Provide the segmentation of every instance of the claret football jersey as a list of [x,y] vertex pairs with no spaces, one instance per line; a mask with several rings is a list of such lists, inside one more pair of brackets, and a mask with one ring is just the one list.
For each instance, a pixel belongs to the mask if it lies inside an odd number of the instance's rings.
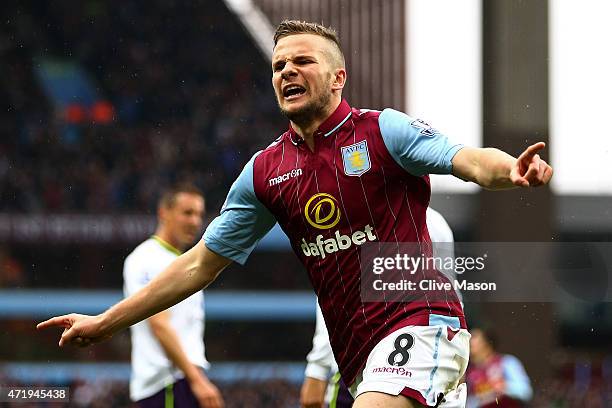
[[337,109],[319,128],[314,135],[314,152],[291,127],[264,150],[253,156],[232,186],[219,216],[210,225],[204,235],[205,245],[216,253],[243,264],[260,239],[278,222],[290,240],[294,252],[305,266],[321,306],[338,366],[346,382],[350,385],[363,367],[372,348],[389,333],[408,325],[429,325],[440,316],[455,321],[457,328],[466,326],[461,306],[454,292],[444,299],[431,299],[426,292],[418,294],[414,302],[362,301],[360,293],[361,273],[360,258],[362,245],[413,242],[430,249],[431,243],[426,224],[426,212],[430,196],[429,174],[450,174],[452,169],[451,160],[463,145],[455,144],[424,122],[392,109],[378,111],[353,109],[343,100]]

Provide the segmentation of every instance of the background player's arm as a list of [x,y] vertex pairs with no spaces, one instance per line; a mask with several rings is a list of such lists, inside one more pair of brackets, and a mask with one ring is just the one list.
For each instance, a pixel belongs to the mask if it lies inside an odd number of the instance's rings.
[[503,393],[508,396],[525,402],[530,401],[533,395],[533,390],[531,386],[529,378],[521,362],[515,357],[511,355],[505,355],[502,359],[502,364],[504,375],[504,388]]
[[328,380],[323,380],[306,376],[305,378],[300,391],[300,403],[302,408],[323,408],[325,405],[325,395],[328,384]]
[[300,398],[301,406],[307,408],[323,408],[325,401],[325,395],[328,384],[328,379],[330,372],[335,365],[335,361],[331,347],[329,336],[319,304],[317,302],[316,315],[316,324],[315,333],[313,337],[313,347],[307,356],[307,366],[305,372],[305,378],[300,391]]
[[179,369],[184,373],[185,377],[189,383],[191,389],[202,407],[219,407],[223,406],[221,394],[215,385],[211,383],[199,367],[191,363],[183,349],[177,334],[170,323],[170,311],[162,311],[147,320],[153,334],[160,344],[169,360]]
[[472,181],[488,189],[508,189],[506,188],[537,186],[548,183],[552,175],[552,168],[536,153],[544,148],[545,144],[541,142],[530,146],[520,155],[518,159],[498,149],[492,148],[476,148],[464,147],[456,153],[452,160],[453,170],[454,175],[465,180]]
[[146,286],[131,296],[118,303],[103,313],[97,316],[88,316],[73,314],[55,317],[39,324],[38,329],[57,326],[65,328],[59,343],[60,347],[69,342],[73,342],[78,345],[86,345],[104,340],[112,336],[115,332],[139,322],[175,304],[209,285],[225,267],[231,264],[230,260],[209,250],[202,241],[180,256]]

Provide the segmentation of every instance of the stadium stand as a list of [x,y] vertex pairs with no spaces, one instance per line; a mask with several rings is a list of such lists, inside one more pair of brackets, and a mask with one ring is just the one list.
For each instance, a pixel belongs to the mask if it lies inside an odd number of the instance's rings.
[[[0,140],[0,211],[23,212],[129,212],[150,210],[160,187],[179,178],[193,179],[207,192],[209,208],[218,210],[230,184],[250,155],[273,139],[284,123],[277,111],[270,87],[267,62],[250,43],[249,37],[221,2],[205,4],[158,1],[152,3],[130,2],[118,9],[105,2],[90,1],[85,6],[74,8],[68,0],[50,4],[42,1],[14,2],[2,6],[12,18],[0,30],[0,43],[2,47],[2,71],[11,74],[3,76],[2,99],[8,106],[1,113],[2,132],[10,137]],[[93,78],[113,106],[113,120],[107,124],[95,123],[91,113],[84,112],[71,123],[68,108],[54,106],[44,95],[34,71],[50,58],[76,63]]]

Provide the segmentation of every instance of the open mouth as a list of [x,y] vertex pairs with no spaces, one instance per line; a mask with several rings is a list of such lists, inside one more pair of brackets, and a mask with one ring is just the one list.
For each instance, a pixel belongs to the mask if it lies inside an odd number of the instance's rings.
[[307,90],[303,87],[298,85],[288,85],[290,86],[286,86],[283,90],[283,97],[288,100],[296,99],[297,98],[304,94]]

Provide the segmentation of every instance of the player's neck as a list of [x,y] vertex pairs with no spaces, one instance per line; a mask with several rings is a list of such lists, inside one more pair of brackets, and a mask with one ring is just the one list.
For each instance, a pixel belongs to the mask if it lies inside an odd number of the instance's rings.
[[291,122],[292,127],[299,137],[303,139],[307,146],[311,151],[314,151],[314,135],[320,124],[324,121],[317,121],[309,123],[308,125],[300,125],[296,123]]
[[309,120],[304,123],[297,123],[291,120],[291,125],[294,131],[303,139],[307,146],[312,151],[314,151],[314,134],[319,128],[337,109],[341,102],[341,98],[332,98],[333,102],[317,117]]
[[164,228],[158,228],[153,236],[156,237],[162,241],[166,244],[170,246],[175,250],[182,253],[184,249],[183,245],[179,242]]

